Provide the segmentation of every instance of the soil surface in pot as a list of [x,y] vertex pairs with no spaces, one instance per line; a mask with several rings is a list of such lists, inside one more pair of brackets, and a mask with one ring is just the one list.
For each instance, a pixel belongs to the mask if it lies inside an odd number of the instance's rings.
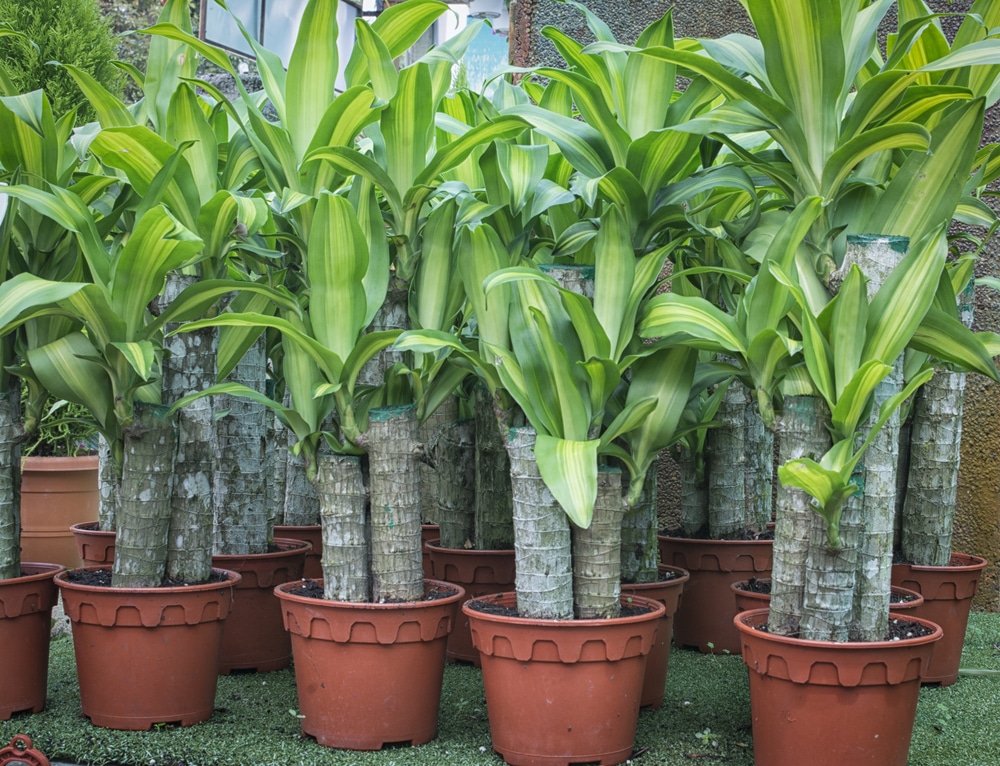
[[[294,588],[289,588],[284,592],[302,597],[324,600],[324,589],[322,585],[314,580],[306,579],[298,586]],[[421,601],[432,601],[447,598],[454,595],[457,591],[453,589],[443,589],[436,586],[427,590]],[[388,601],[382,603],[410,603],[402,600]]]
[[[882,641],[899,641],[905,639],[916,638],[931,635],[935,631],[918,622],[895,618],[891,618],[889,622],[888,634]],[[769,632],[766,623],[753,626],[752,629],[762,632]],[[798,638],[797,635],[791,637]]]
[[[520,617],[518,609],[514,606],[506,606],[497,602],[474,599],[468,602],[469,608],[482,613],[508,617]],[[631,617],[646,614],[653,610],[643,606],[622,604],[620,615],[622,617]]]
[[697,532],[690,534],[680,528],[666,529],[661,530],[657,533],[661,536],[683,539],[698,540],[756,541],[761,540],[774,540],[774,533],[773,529],[767,529],[763,531],[758,531],[746,529],[740,534],[721,538],[712,537],[707,526],[703,526]]
[[[97,587],[112,587],[112,570],[106,569],[89,569],[69,570],[64,577],[69,581],[76,584]],[[165,579],[159,587],[174,587],[212,583],[228,581],[228,577],[222,570],[212,570],[209,579],[196,583]]]
[[[771,594],[771,580],[764,578],[751,578],[748,580],[737,583],[738,589],[746,592],[750,592],[762,594]],[[890,603],[895,604],[912,602],[917,597],[907,593],[902,593],[895,590],[890,592]]]
[[[658,574],[656,582],[668,582],[679,578],[683,576],[682,573],[672,570],[660,570]],[[636,585],[637,583],[633,583],[623,580],[621,585]],[[638,583],[642,584],[646,583]]]

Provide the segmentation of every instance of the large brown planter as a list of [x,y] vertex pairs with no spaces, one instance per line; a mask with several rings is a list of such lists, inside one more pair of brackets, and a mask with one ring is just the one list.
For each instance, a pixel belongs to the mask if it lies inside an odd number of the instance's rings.
[[924,603],[914,610],[914,615],[941,625],[945,637],[935,646],[929,669],[923,679],[924,683],[935,683],[944,686],[953,684],[957,679],[969,616],[973,597],[976,593],[981,575],[988,561],[978,556],[956,553],[951,558],[951,566],[939,567],[898,564],[892,567],[892,583],[919,592],[924,598]]
[[[466,594],[464,601],[481,596],[508,590],[515,582],[515,553],[514,549],[502,550],[451,549],[442,547],[438,539],[425,543],[425,549],[429,554],[432,578],[449,582],[461,586]],[[448,639],[447,660],[469,662],[480,666],[479,653],[473,645],[468,620],[464,612],[458,612],[456,624]]]
[[273,532],[275,538],[281,538],[299,540],[310,543],[312,549],[306,553],[302,577],[312,579],[318,579],[323,577],[321,561],[322,555],[322,528],[320,524],[303,526],[275,526]]
[[97,521],[98,515],[98,457],[92,454],[73,457],[27,457],[22,460],[21,477],[21,560],[57,563],[70,568],[80,567],[82,563],[70,526],[79,522]]
[[51,623],[51,611],[58,597],[58,592],[53,580],[54,575],[63,569],[62,565],[43,563],[21,563],[21,577],[0,580],[0,686],[0,721],[9,719],[13,713],[41,711],[45,706]]
[[731,584],[735,581],[755,577],[769,577],[771,572],[773,540],[734,541],[679,538],[659,535],[660,562],[687,570],[691,576],[685,586],[683,599],[674,617],[674,643],[679,646],[697,649],[702,652],[721,653],[738,653],[742,644],[733,623]]
[[239,574],[224,571],[225,581],[185,586],[153,588],[118,588],[91,586],[71,582],[63,571],[54,578],[61,591],[66,614],[71,619],[82,712],[94,725],[112,729],[145,730],[162,723],[185,726],[207,720],[213,713],[224,622],[229,613]]
[[354,750],[378,750],[388,743],[424,744],[436,737],[447,637],[455,621],[456,610],[464,594],[460,587],[439,581],[425,580],[425,592],[449,593],[446,597],[414,602],[377,604],[328,601],[290,593],[299,583],[287,583],[276,588],[286,627],[291,635],[302,731],[326,746]]
[[654,645],[647,658],[646,667],[640,705],[644,707],[659,708],[664,696],[674,616],[682,599],[682,592],[690,576],[685,570],[660,564],[659,570],[662,574],[670,571],[675,575],[672,579],[640,584],[621,584],[622,595],[635,595],[656,600],[664,605],[665,611],[657,630],[657,635]]
[[567,766],[579,763],[619,764],[630,758],[633,750],[646,658],[655,643],[656,632],[665,611],[664,604],[638,596],[623,596],[623,602],[650,609],[643,614],[606,620],[547,620],[520,618],[481,611],[475,607],[481,603],[509,608],[516,605],[516,593],[507,592],[468,602],[462,607],[469,620],[474,644],[480,652],[493,749],[514,766]]
[[813,641],[774,635],[753,628],[767,623],[768,609],[757,609],[739,614],[733,621],[741,637],[744,663],[748,666],[755,766],[880,766],[906,766],[922,675],[927,668],[935,642],[942,636],[940,627],[907,614],[898,616],[933,627],[933,635],[896,641],[853,643]]
[[100,530],[96,521],[74,524],[70,528],[73,535],[82,566],[89,567],[111,566],[114,562],[116,534],[114,530],[108,531]]
[[[749,580],[742,580],[731,584],[731,588],[735,601],[737,614],[755,609],[769,608],[770,600],[770,592],[761,592],[749,590]],[[893,585],[890,589],[892,598],[890,605],[890,611],[899,612],[914,610],[925,601],[919,592]],[[770,578],[757,578],[757,580],[762,581],[770,588]]]
[[279,550],[267,553],[242,555],[212,555],[213,566],[239,573],[242,579],[235,587],[234,602],[224,629],[219,672],[223,674],[244,670],[263,672],[274,671],[285,667],[291,662],[291,639],[284,628],[280,603],[273,592],[276,585],[302,579],[306,556],[311,544],[300,540],[276,538],[272,542]]

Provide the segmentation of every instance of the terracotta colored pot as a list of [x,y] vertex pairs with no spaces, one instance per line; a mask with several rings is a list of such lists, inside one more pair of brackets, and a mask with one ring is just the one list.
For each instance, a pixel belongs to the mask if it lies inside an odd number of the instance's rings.
[[286,628],[291,634],[302,731],[324,746],[356,750],[377,750],[389,743],[424,744],[436,736],[447,639],[464,593],[459,587],[439,581],[425,580],[425,591],[442,590],[451,594],[444,598],[414,602],[377,604],[328,601],[289,593],[298,583],[286,583],[273,590],[280,600]]
[[219,672],[226,675],[238,670],[269,672],[286,667],[291,662],[291,640],[283,624],[281,606],[273,592],[275,586],[288,582],[301,580],[306,557],[311,544],[300,540],[276,538],[272,541],[279,550],[275,552],[244,555],[212,555],[213,566],[239,573],[242,579],[235,587],[234,602],[224,629]]
[[[425,549],[429,554],[433,579],[441,580],[461,586],[466,592],[465,600],[506,590],[515,584],[515,553],[514,549],[500,550],[449,549],[441,547],[438,539],[425,543]],[[448,639],[447,658],[451,661],[469,662],[480,667],[479,653],[473,645],[468,620],[464,613],[458,613],[456,624]]]
[[774,635],[753,628],[767,622],[768,609],[756,609],[739,614],[734,621],[741,637],[743,658],[749,672],[755,766],[763,766],[879,766],[906,766],[922,675],[927,668],[934,645],[942,636],[939,626],[908,614],[899,616],[934,628],[933,635],[897,641],[854,643],[811,641]]
[[429,551],[427,547],[427,542],[440,539],[440,527],[436,524],[422,524],[421,529],[421,544],[423,573],[425,578],[434,579],[432,564],[431,564]]
[[738,653],[740,649],[739,635],[733,625],[731,582],[752,577],[769,577],[771,572],[773,540],[731,541],[679,538],[660,535],[658,539],[661,563],[685,569],[690,573],[690,579],[685,586],[683,599],[674,617],[674,643],[679,646],[697,649],[702,652],[721,653]]
[[[566,766],[577,763],[619,764],[632,755],[647,654],[652,650],[665,608],[660,602],[636,596],[623,596],[623,601],[650,608],[649,613],[607,620],[542,620],[507,616],[475,610],[476,600],[462,606],[469,620],[474,645],[480,652],[493,749],[514,766]],[[516,593],[508,592],[478,599],[506,607],[516,606]]]
[[[750,610],[769,607],[770,599],[770,592],[764,593],[747,590],[749,580],[742,580],[731,584],[731,590],[733,591],[737,614]],[[890,589],[892,595],[897,598],[890,605],[890,610],[896,612],[913,610],[924,602],[923,597],[915,591],[893,585]],[[766,583],[770,585],[770,578],[755,578]]]
[[657,600],[665,606],[665,612],[660,621],[654,645],[647,658],[642,694],[640,703],[641,707],[659,708],[663,701],[667,673],[674,615],[682,599],[682,592],[689,579],[689,573],[676,567],[660,565],[659,569],[660,573],[673,572],[676,576],[669,580],[661,580],[653,583],[631,584],[622,583],[621,588],[622,595],[634,595]]
[[913,611],[916,616],[939,624],[944,632],[944,638],[935,646],[929,669],[923,679],[923,683],[934,683],[946,686],[953,684],[957,679],[972,600],[977,591],[980,577],[988,561],[977,556],[953,553],[950,567],[939,567],[898,564],[892,567],[892,583],[919,592],[924,598],[924,603]]
[[310,542],[311,550],[306,553],[302,577],[309,579],[318,579],[323,577],[321,561],[322,555],[322,528],[319,524],[306,526],[274,526],[274,537]]
[[75,524],[70,527],[83,567],[94,567],[109,566],[114,564],[116,531],[104,531],[97,528],[97,521]]
[[56,574],[55,581],[60,589],[67,616],[71,620],[83,715],[89,718],[94,725],[112,729],[145,730],[160,722],[185,726],[209,719],[213,711],[224,622],[231,608],[234,588],[241,576],[228,571],[224,582],[160,588],[116,588],[89,586],[70,582],[65,573]]
[[0,581],[0,658],[0,721],[7,720],[16,712],[40,712],[45,706],[51,624],[51,611],[58,597],[58,592],[53,580],[54,575],[64,568],[59,564],[37,563],[21,563],[21,577]]
[[97,521],[98,515],[98,457],[94,455],[83,455],[75,457],[27,457],[22,460],[21,477],[21,560],[57,563],[72,568],[81,566],[82,562],[70,526],[79,522]]

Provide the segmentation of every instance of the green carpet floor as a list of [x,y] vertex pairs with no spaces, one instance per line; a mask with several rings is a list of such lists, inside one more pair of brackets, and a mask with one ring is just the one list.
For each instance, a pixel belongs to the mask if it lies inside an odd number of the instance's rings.
[[[449,666],[445,673],[438,739],[424,746],[391,748],[371,754],[329,750],[300,735],[293,671],[220,677],[215,714],[209,722],[186,728],[168,728],[136,733],[111,731],[93,727],[80,713],[71,638],[65,636],[53,641],[47,707],[42,713],[17,716],[0,724],[0,748],[16,734],[27,733],[48,758],[98,766],[317,766],[332,764],[347,766],[483,766],[503,763],[492,751],[480,672],[469,666]],[[630,761],[637,766],[689,766],[701,763],[752,766],[753,756],[746,669],[736,656],[706,656],[683,650],[672,651],[664,705],[658,710],[641,712],[636,742],[639,753]],[[1000,756],[1000,614],[972,614],[966,640],[963,667],[997,671],[996,675],[963,675],[954,686],[922,689],[910,754],[909,766],[997,766]]]

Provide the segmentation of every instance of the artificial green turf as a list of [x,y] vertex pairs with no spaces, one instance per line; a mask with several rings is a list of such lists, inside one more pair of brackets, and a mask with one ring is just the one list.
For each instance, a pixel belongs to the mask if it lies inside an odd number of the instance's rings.
[[[0,747],[18,733],[27,733],[48,757],[85,764],[141,766],[400,766],[490,766],[503,763],[492,751],[480,672],[470,666],[449,666],[445,674],[438,739],[421,747],[395,747],[371,754],[329,750],[300,735],[293,671],[220,677],[216,703],[218,709],[210,721],[190,727],[137,732],[119,732],[93,727],[80,713],[71,638],[65,636],[53,641],[47,709],[35,715],[20,715],[0,724]],[[665,702],[659,710],[641,712],[636,741],[637,749],[649,748],[630,761],[637,766],[689,766],[694,763],[752,766],[753,758],[746,670],[738,657],[704,655],[676,649],[671,655]],[[908,766],[995,766],[1000,763],[1000,675],[996,676],[964,676],[952,687],[922,689]],[[1000,671],[1000,615],[972,614],[962,666]]]

